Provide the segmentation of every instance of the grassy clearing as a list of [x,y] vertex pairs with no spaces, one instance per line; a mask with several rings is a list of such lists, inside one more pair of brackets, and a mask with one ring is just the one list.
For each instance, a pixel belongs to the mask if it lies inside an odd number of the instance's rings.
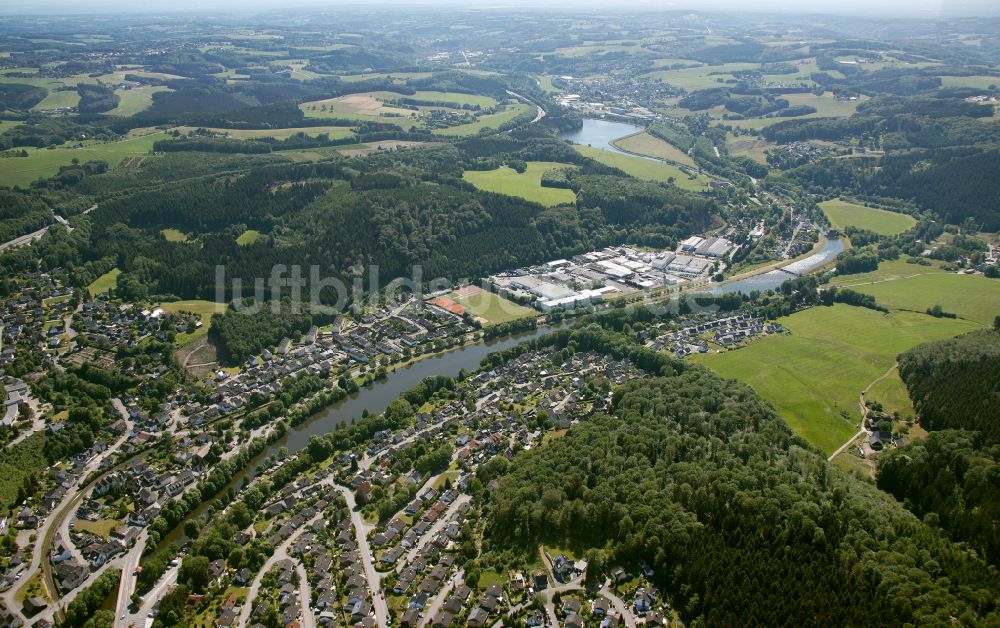
[[173,313],[183,311],[196,314],[203,324],[192,333],[181,333],[176,335],[175,345],[180,346],[186,345],[207,335],[210,325],[212,313],[223,313],[225,309],[225,304],[202,300],[187,300],[164,303],[159,306],[165,311]]
[[122,271],[118,268],[115,268],[97,278],[94,282],[87,286],[88,293],[93,296],[107,292],[112,289],[117,288],[118,279]]
[[878,402],[882,404],[886,412],[890,413],[899,412],[901,417],[905,418],[914,416],[914,409],[905,385],[899,376],[898,371],[894,371],[891,375],[873,385],[866,395],[866,399]]
[[[272,138],[282,140],[299,133],[303,133],[312,138],[325,133],[332,139],[339,139],[350,136],[354,133],[354,128],[342,126],[313,126],[311,127],[268,129],[237,129],[207,128],[207,130],[237,139]],[[195,127],[181,126],[176,129],[182,133],[187,133],[196,129]]]
[[537,311],[517,304],[491,292],[480,290],[476,293],[466,296],[459,296],[454,292],[448,296],[465,307],[471,314],[485,320],[485,325],[494,325],[528,317],[537,316]]
[[692,180],[688,174],[678,167],[658,161],[614,152],[600,148],[580,145],[573,145],[576,150],[587,157],[609,166],[617,168],[636,178],[653,181],[666,182],[672,177],[676,186],[689,191],[704,191],[707,187],[708,181],[704,176],[698,175]]
[[953,87],[969,87],[979,89],[989,89],[994,86],[1000,86],[1000,77],[983,75],[981,76],[942,76],[942,87],[948,88]]
[[418,117],[418,111],[388,106],[383,101],[376,97],[374,91],[303,103],[299,107],[307,118],[339,118],[366,121],[367,120],[382,120],[389,119],[401,121]]
[[22,121],[8,120],[0,120],[0,134],[23,123]]
[[[782,95],[792,106],[805,105],[814,107],[817,112],[792,118],[778,117],[753,118],[742,120],[721,120],[717,123],[735,127],[759,130],[771,125],[787,120],[829,117],[847,117],[854,114],[859,103],[867,98],[851,101],[839,101],[829,91],[820,96],[811,93]],[[722,109],[720,108],[714,112],[721,116]]]
[[501,125],[511,121],[523,112],[534,108],[521,102],[505,106],[503,110],[497,113],[478,116],[475,122],[439,129],[435,129],[431,132],[436,135],[461,136],[469,136],[478,134],[484,128],[497,128]]
[[236,243],[241,246],[247,246],[252,244],[257,241],[261,234],[258,230],[248,229],[241,234],[236,240]]
[[540,76],[538,80],[539,87],[544,91],[551,94],[555,94],[562,93],[563,90],[553,85],[551,76]]
[[88,532],[101,537],[107,540],[112,532],[119,527],[120,521],[113,519],[106,519],[94,521],[90,521],[77,518],[74,522],[74,530],[81,532]]
[[129,89],[119,89],[114,92],[121,98],[116,108],[109,111],[108,115],[124,117],[131,116],[146,110],[152,105],[152,94],[164,91],[172,91],[168,88],[163,86],[142,86]]
[[527,162],[527,170],[523,173],[519,173],[506,166],[490,171],[465,171],[462,178],[482,190],[519,197],[548,206],[575,202],[575,194],[572,190],[557,188],[542,187],[541,178],[545,171],[558,168],[569,168],[571,165],[553,162]]
[[169,137],[166,133],[152,133],[139,137],[134,137],[116,142],[87,144],[80,148],[62,147],[47,149],[27,148],[28,157],[6,159],[3,167],[0,171],[0,185],[15,185],[26,186],[36,179],[49,177],[58,173],[60,167],[70,165],[75,158],[81,163],[94,160],[106,161],[112,169],[128,156],[146,154],[150,152],[155,141]]
[[823,202],[819,204],[821,208],[830,220],[833,226],[842,230],[848,226],[852,226],[870,230],[882,235],[893,235],[901,233],[912,227],[917,221],[909,215],[856,204],[838,199]]
[[727,145],[731,155],[737,157],[748,157],[764,165],[767,165],[767,150],[774,147],[774,145],[760,138],[740,136],[738,137],[731,134],[727,134]]
[[168,242],[187,242],[189,235],[175,228],[166,228],[161,230],[161,233]]
[[686,165],[695,166],[695,162],[688,154],[667,142],[646,132],[642,132],[612,141],[613,145],[624,151],[675,162]]
[[[843,305],[816,307],[779,320],[791,334],[768,337],[736,351],[698,355],[693,359],[710,367],[724,377],[734,378],[752,386],[765,398],[773,403],[795,432],[827,454],[831,453],[855,433],[860,419],[858,400],[860,392],[893,365],[897,355],[921,343],[949,338],[976,328],[975,324],[960,320],[936,319],[924,314],[900,312],[887,315],[871,310]],[[840,415],[843,410],[849,418]]]

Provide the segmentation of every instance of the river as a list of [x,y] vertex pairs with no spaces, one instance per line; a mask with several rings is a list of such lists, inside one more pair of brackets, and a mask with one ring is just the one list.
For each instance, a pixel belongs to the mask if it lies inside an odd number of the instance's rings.
[[714,287],[706,291],[716,294],[721,294],[741,292],[747,294],[753,291],[775,290],[784,282],[797,276],[805,274],[832,260],[835,256],[844,250],[844,242],[842,238],[835,239],[827,238],[818,251],[807,257],[785,266],[783,270],[774,270],[730,283]]

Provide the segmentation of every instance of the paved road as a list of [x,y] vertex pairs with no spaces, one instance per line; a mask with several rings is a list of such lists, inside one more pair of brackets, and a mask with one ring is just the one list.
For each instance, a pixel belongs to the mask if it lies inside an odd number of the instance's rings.
[[[74,487],[68,491],[50,514],[35,531],[36,541],[33,546],[28,567],[21,576],[21,583],[27,583],[38,569],[42,569],[42,584],[51,600],[58,602],[60,596],[51,577],[51,566],[48,560],[48,553],[52,546],[52,541],[58,531],[64,517],[74,510],[85,494],[85,490],[81,490],[79,483],[84,481],[89,475],[97,470],[103,460],[111,456],[120,448],[132,427],[130,423],[128,431],[105,452],[96,456],[85,466]],[[23,621],[22,602],[15,600],[15,593],[25,585],[18,583],[0,596],[8,609]]]
[[369,530],[374,527],[365,523],[356,502],[353,492],[347,487],[337,484],[336,487],[343,495],[350,511],[353,526],[355,530],[358,553],[362,561],[373,600],[373,606],[376,622],[379,626],[388,626],[389,612],[386,602],[380,594],[381,588],[381,577],[375,568],[371,549],[367,538]]
[[[284,541],[279,545],[257,573],[251,585],[237,621],[237,626],[248,626],[254,601],[257,596],[264,576],[275,564],[286,559],[293,561],[301,568],[300,564],[288,554],[288,550],[306,529],[321,518],[323,514],[319,513],[294,532]],[[304,596],[302,600],[302,609],[304,614],[308,613],[312,618],[310,609],[311,595],[309,591],[308,579],[303,568],[300,574],[300,596]],[[316,624],[313,620],[312,627]]]
[[143,601],[142,605],[136,613],[130,613],[126,622],[128,626],[133,626],[137,628],[141,628],[145,625],[146,619],[150,617],[159,600],[164,596],[169,588],[176,584],[179,570],[179,565],[170,567],[157,582],[152,589],[143,596]]
[[452,590],[464,582],[464,570],[460,569],[452,578],[448,580],[444,587],[440,590],[426,607],[418,625],[422,628],[431,622],[443,606]]
[[304,566],[301,562],[296,562],[296,570],[299,576],[299,585],[300,605],[302,612],[302,619],[301,624],[303,628],[315,628],[316,624],[315,619],[311,606],[311,589],[307,573]]
[[463,494],[456,498],[449,507],[436,521],[414,545],[400,562],[396,569],[396,571],[401,573],[406,566],[414,560],[419,552],[430,542],[435,538],[440,531],[444,529],[454,514],[462,504],[467,502],[471,499],[469,495]]
[[619,614],[627,628],[636,628],[636,619],[630,610],[628,605],[609,589],[610,581],[609,579],[600,590],[599,594],[609,600]]
[[115,626],[124,626],[128,617],[128,610],[136,585],[136,569],[140,563],[147,538],[149,533],[144,529],[137,538],[135,544],[126,555],[124,561],[122,575],[120,580],[115,614],[116,620]]
[[537,107],[537,114],[535,118],[531,121],[532,124],[536,123],[546,116],[546,110],[529,99],[515,92],[508,90],[506,90],[508,94],[526,102]]
[[39,239],[48,231],[49,227],[47,226],[36,231],[13,239],[7,242],[0,244],[0,252],[26,245],[31,243]]

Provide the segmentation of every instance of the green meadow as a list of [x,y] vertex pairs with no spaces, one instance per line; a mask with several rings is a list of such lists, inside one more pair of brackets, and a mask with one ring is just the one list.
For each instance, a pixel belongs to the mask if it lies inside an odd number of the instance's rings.
[[474,171],[468,170],[463,173],[463,179],[482,190],[520,197],[543,205],[550,206],[575,202],[575,193],[569,189],[542,187],[541,180],[545,171],[558,168],[570,168],[568,164],[552,162],[527,162],[527,170],[523,173],[519,173],[507,166],[488,171]]
[[916,224],[916,220],[910,215],[857,204],[837,199],[822,202],[818,204],[830,220],[834,227],[843,230],[847,225],[869,230],[882,235],[893,235],[904,232]]
[[117,287],[118,278],[122,272],[119,268],[115,268],[100,276],[93,282],[87,286],[88,293],[92,296],[107,292]]
[[663,162],[636,156],[626,155],[595,147],[579,145],[574,145],[575,149],[585,156],[608,166],[617,168],[636,178],[653,181],[666,182],[672,177],[676,186],[689,191],[704,191],[707,187],[708,179],[701,175],[697,175],[694,180],[680,168]]
[[[830,454],[857,432],[860,419],[858,400],[861,391],[892,367],[897,355],[921,343],[949,338],[976,329],[979,325],[963,320],[940,319],[912,312],[885,314],[868,309],[839,304],[831,307],[815,307],[778,320],[790,333],[763,338],[746,347],[722,353],[701,354],[692,358],[724,376],[749,384],[776,407],[794,431],[820,450]],[[885,394],[895,406],[900,404],[898,388]]]
[[528,317],[538,316],[538,311],[520,305],[491,292],[481,291],[474,294],[462,297],[453,292],[447,296],[465,307],[472,314],[485,320],[487,325],[494,325]]
[[167,133],[152,133],[115,142],[87,144],[80,148],[63,147],[40,149],[27,147],[28,157],[11,158],[4,160],[4,166],[0,171],[0,185],[15,185],[26,186],[36,179],[53,176],[58,173],[60,167],[70,165],[75,158],[81,163],[94,160],[106,161],[110,167],[115,167],[126,157],[150,153],[155,141],[169,137]]

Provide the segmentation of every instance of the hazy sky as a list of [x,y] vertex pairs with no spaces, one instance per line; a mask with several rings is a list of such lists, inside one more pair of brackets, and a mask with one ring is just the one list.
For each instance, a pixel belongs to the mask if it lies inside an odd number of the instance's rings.
[[[145,0],[138,2],[130,0],[1,0],[0,13],[161,13],[181,11],[209,11],[249,13],[268,10],[322,7],[327,9],[342,6],[362,6],[369,8],[379,5],[418,6],[459,6],[467,8],[537,7],[568,8],[573,7],[607,9],[609,5],[605,0],[495,0],[491,1],[433,0],[310,0]],[[825,13],[892,16],[914,18],[931,18],[943,15],[1000,15],[1000,0],[751,0],[624,0],[613,4],[617,7],[717,10],[721,9],[760,12],[801,13]]]

